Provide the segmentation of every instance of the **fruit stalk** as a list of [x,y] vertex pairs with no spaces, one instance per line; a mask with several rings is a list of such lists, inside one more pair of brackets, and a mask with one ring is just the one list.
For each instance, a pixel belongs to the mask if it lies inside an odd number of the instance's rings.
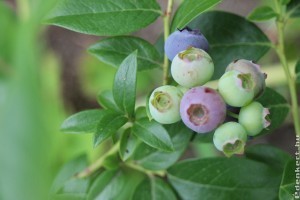
[[279,13],[279,17],[277,19],[276,23],[278,35],[278,43],[276,47],[276,52],[278,56],[284,70],[288,83],[288,85],[291,97],[292,114],[293,116],[294,124],[296,135],[300,136],[300,125],[298,107],[297,93],[295,79],[291,75],[285,53],[284,34],[284,25],[285,20],[284,19],[285,11],[282,7],[277,0],[275,0],[276,8],[277,12]]
[[[166,40],[170,34],[170,19],[172,11],[172,9],[174,1],[172,0],[168,0],[168,3],[167,8],[165,12],[163,17],[164,25],[164,41],[166,41]],[[165,53],[164,56],[163,73],[163,85],[167,85],[169,81],[169,63],[168,58]]]
[[92,164],[82,171],[74,175],[76,176],[73,177],[78,178],[84,178],[89,176],[99,169],[100,168],[107,157],[115,153],[119,150],[119,142],[115,144],[114,145],[114,146],[102,156]]

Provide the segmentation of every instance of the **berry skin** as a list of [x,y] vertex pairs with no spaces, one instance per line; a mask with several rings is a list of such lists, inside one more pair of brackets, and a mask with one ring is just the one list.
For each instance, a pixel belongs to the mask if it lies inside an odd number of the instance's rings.
[[152,117],[158,122],[162,124],[169,124],[174,123],[180,120],[180,116],[179,109],[181,99],[183,94],[182,94],[181,90],[174,86],[164,85],[166,86],[162,86],[155,89],[150,96],[149,101],[149,110]]
[[220,151],[221,151],[228,157],[232,156],[234,154],[243,154],[244,150],[244,147],[247,140],[247,136],[246,131],[243,126],[236,122],[227,122],[222,125],[216,129],[213,138],[213,142],[216,148]]
[[210,88],[202,86],[200,86],[191,89],[185,93],[181,101],[180,106],[180,112],[181,118],[185,125],[194,131],[198,133],[206,133],[211,131],[218,127],[224,121],[226,114],[226,105],[221,96],[214,90]]
[[238,59],[240,60],[236,60],[229,64],[227,68],[226,67],[226,71],[235,70],[239,71],[245,74],[249,73],[252,75],[254,82],[254,94],[256,98],[260,96],[264,91],[266,86],[265,82],[266,76],[266,74],[261,71],[260,66],[252,61],[247,60],[243,59]]
[[248,104],[253,100],[254,96],[254,87],[253,89],[254,82],[252,78],[251,74],[244,74],[240,72],[235,70],[233,70],[226,72],[220,79],[218,85],[218,89],[225,101],[228,105],[236,107],[240,107],[244,106]]
[[203,50],[191,47],[186,50],[182,51],[175,56],[171,65],[171,73],[173,78],[178,84],[189,88],[202,85],[209,81],[213,75],[214,69],[214,65],[212,60],[210,56]]
[[209,45],[207,39],[203,36],[199,30],[191,30],[187,28],[188,29],[179,30],[172,33],[167,39],[165,43],[164,49],[166,54],[170,61],[172,61],[175,56],[180,52],[185,50],[190,47],[193,47],[203,49],[204,51],[208,51],[209,47]]
[[270,120],[268,116],[270,112],[269,113],[269,109],[265,108],[258,102],[252,102],[252,103],[246,106],[241,108],[238,119],[240,124],[244,127],[246,131],[249,136],[255,136],[260,133],[263,129],[268,127],[270,124]]

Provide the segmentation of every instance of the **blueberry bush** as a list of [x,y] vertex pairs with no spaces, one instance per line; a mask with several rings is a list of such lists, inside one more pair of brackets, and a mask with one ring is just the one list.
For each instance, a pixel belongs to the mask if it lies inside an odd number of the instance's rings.
[[[295,133],[300,136],[300,129],[296,85],[299,80],[300,64],[297,65],[295,73],[290,72],[285,47],[285,25],[289,20],[300,16],[300,2],[296,0],[274,0],[273,6],[258,7],[246,18],[228,12],[210,10],[222,0],[183,0],[177,11],[173,9],[174,0],[168,0],[167,10],[162,10],[156,0],[61,0],[47,17],[46,23],[89,35],[108,36],[89,48],[89,52],[105,63],[117,68],[111,91],[101,91],[98,97],[99,109],[81,111],[67,118],[60,127],[63,132],[77,134],[93,134],[94,138],[93,146],[105,145],[106,151],[100,155],[97,160],[89,163],[86,156],[80,156],[65,164],[55,179],[50,192],[50,199],[76,199],[81,200],[106,199],[153,199],[157,200],[186,199],[237,199],[250,200],[293,199],[296,181],[293,172],[295,168],[295,159],[283,150],[267,145],[247,145],[247,141],[252,140],[269,133],[281,126],[290,111],[294,122]],[[267,76],[257,63],[271,48],[276,52],[288,81],[291,104],[274,90],[268,87],[265,82]],[[150,73],[154,68],[160,68],[161,82],[144,100],[142,105],[136,106],[137,78],[140,72],[146,70]],[[163,36],[155,45],[130,34],[151,24],[160,17],[163,18]],[[221,153],[209,158],[200,158],[186,159],[185,152],[189,151],[189,144],[195,142],[211,143]],[[272,43],[253,21],[262,22],[274,19],[278,34],[278,41]],[[211,82],[217,83],[212,86]]]

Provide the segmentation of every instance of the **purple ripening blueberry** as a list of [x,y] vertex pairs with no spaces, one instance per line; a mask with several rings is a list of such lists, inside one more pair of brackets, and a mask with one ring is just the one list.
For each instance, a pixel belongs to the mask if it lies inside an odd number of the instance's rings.
[[185,93],[181,101],[180,106],[180,112],[181,118],[185,125],[194,131],[198,133],[205,133],[209,132],[213,130],[223,123],[226,116],[226,105],[224,101],[217,91],[208,87],[200,86],[191,89]]
[[209,48],[209,44],[207,40],[204,36],[199,30],[191,30],[188,28],[182,30],[178,30],[172,33],[167,39],[165,43],[164,49],[166,54],[170,61],[172,61],[175,56],[180,52],[185,50],[190,47],[194,47],[197,48],[202,49],[207,52]]

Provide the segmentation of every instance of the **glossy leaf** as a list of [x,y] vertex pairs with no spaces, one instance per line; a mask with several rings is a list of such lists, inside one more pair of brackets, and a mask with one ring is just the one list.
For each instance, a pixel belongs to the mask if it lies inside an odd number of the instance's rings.
[[61,199],[67,200],[76,199],[81,200],[85,199],[87,190],[88,189],[89,181],[88,179],[77,179],[73,178],[74,175],[79,172],[83,170],[87,167],[87,159],[85,155],[84,156],[80,156],[71,161],[64,165],[62,169],[59,172],[57,176],[54,181],[50,191],[50,199],[59,200],[63,200]]
[[271,19],[277,16],[277,14],[271,7],[267,6],[261,6],[263,7],[259,7],[254,10],[249,14],[248,19],[252,21],[263,21]]
[[298,83],[299,85],[300,81],[300,59],[296,64],[295,71],[295,75],[296,83]]
[[178,29],[183,29],[186,25],[203,12],[207,10],[213,6],[222,1],[220,0],[187,0],[189,1],[184,1],[180,6],[176,12],[172,22],[171,30],[173,31],[177,28]]
[[133,133],[141,140],[145,143],[154,148],[164,151],[173,151],[173,145],[170,137],[168,133],[164,127],[158,123],[154,121],[148,121],[150,120],[144,118],[135,122],[132,128]]
[[291,0],[289,4],[287,6],[287,10],[289,14],[289,16],[293,18],[300,17],[300,1],[298,0]]
[[202,14],[190,23],[188,26],[194,29],[200,29],[203,34],[208,39],[210,46],[209,54],[212,58],[214,62],[215,68],[213,79],[217,79],[224,74],[225,70],[229,63],[237,59],[245,59],[257,61],[269,50],[270,46],[270,41],[262,31],[254,24],[248,21],[244,18],[240,16],[230,13],[218,11],[210,11]]
[[[282,200],[290,200],[294,199],[295,192],[296,176],[296,170],[298,174],[300,172],[299,167],[297,170],[296,168],[296,164],[295,160],[289,160],[291,161],[286,164],[281,183],[279,191],[279,199]],[[298,195],[299,197],[299,193],[298,191]]]
[[155,0],[141,0],[137,1],[133,0],[102,0],[100,1],[96,0],[60,0],[55,8],[46,19],[46,23],[47,23],[63,27],[78,32],[87,34],[107,36],[120,35],[136,31],[154,22],[161,14],[160,6],[158,4]]
[[271,121],[271,125],[266,129],[263,130],[258,136],[268,133],[281,126],[286,118],[289,112],[290,108],[290,106],[286,100],[278,93],[272,89],[267,87],[263,95],[258,99],[256,100],[259,102],[265,107],[269,108],[270,112],[269,116]]
[[132,200],[175,200],[177,199],[174,193],[169,185],[161,179],[159,178],[154,177],[150,179],[148,178],[147,178],[142,182],[138,185],[133,195]]
[[273,170],[271,166],[266,165],[262,163],[242,158],[226,158],[220,157],[218,158],[211,158],[195,160],[188,160],[177,164],[171,167],[168,171],[168,179],[179,195],[183,199],[195,200],[202,199],[222,199],[226,200],[235,199],[251,200],[255,199],[260,200],[270,200],[278,198],[277,193],[281,178],[281,174]]
[[115,102],[114,100],[112,91],[108,90],[107,90],[105,91],[104,91],[99,94],[97,99],[99,104],[105,108],[108,109],[112,110],[116,112],[122,112],[118,107]]
[[97,125],[100,120],[104,115],[104,110],[87,110],[75,114],[69,117],[65,120],[61,126],[61,131],[68,133],[82,134],[85,133],[93,133],[96,131]]
[[109,200],[107,199],[119,200],[130,199],[137,185],[140,183],[144,176],[142,174],[135,172],[122,169],[121,169],[117,171],[116,170],[112,171],[105,171],[99,175],[95,181],[94,182],[89,191],[87,200]]
[[139,142],[135,135],[134,136],[130,127],[129,129],[125,130],[121,137],[120,142],[120,155],[123,161],[125,161],[132,156],[136,149],[139,143]]
[[245,155],[247,158],[261,162],[273,167],[275,170],[275,168],[282,172],[285,166],[292,158],[288,153],[282,150],[272,146],[263,144],[256,144],[258,145],[254,145],[247,147],[246,148]]
[[134,158],[138,164],[149,170],[159,170],[166,169],[175,163],[181,156],[186,149],[189,143],[190,139],[192,135],[192,131],[186,127],[183,123],[180,122],[175,124],[170,125],[166,125],[165,127],[169,134],[171,138],[172,142],[174,146],[174,152],[168,152],[157,150],[143,143],[139,145],[139,146],[135,153]]
[[121,128],[128,120],[127,118],[117,113],[107,111],[103,117],[102,117],[97,126],[97,128],[94,139],[94,147],[95,147],[111,136],[117,132],[117,130]]
[[136,87],[137,73],[137,51],[135,51],[127,57],[124,60],[121,64],[115,76],[113,88],[113,96],[116,103],[120,109],[127,113],[129,117],[133,116],[134,111],[135,107]]
[[146,41],[140,38],[132,36],[119,36],[117,37],[113,37],[101,40],[101,41],[93,45],[89,48],[89,52],[90,52],[103,62],[111,65],[118,68],[119,66],[126,57],[134,51],[138,49],[137,61],[138,69],[139,71],[144,70],[156,68],[161,66],[163,62],[159,54],[153,45]]

